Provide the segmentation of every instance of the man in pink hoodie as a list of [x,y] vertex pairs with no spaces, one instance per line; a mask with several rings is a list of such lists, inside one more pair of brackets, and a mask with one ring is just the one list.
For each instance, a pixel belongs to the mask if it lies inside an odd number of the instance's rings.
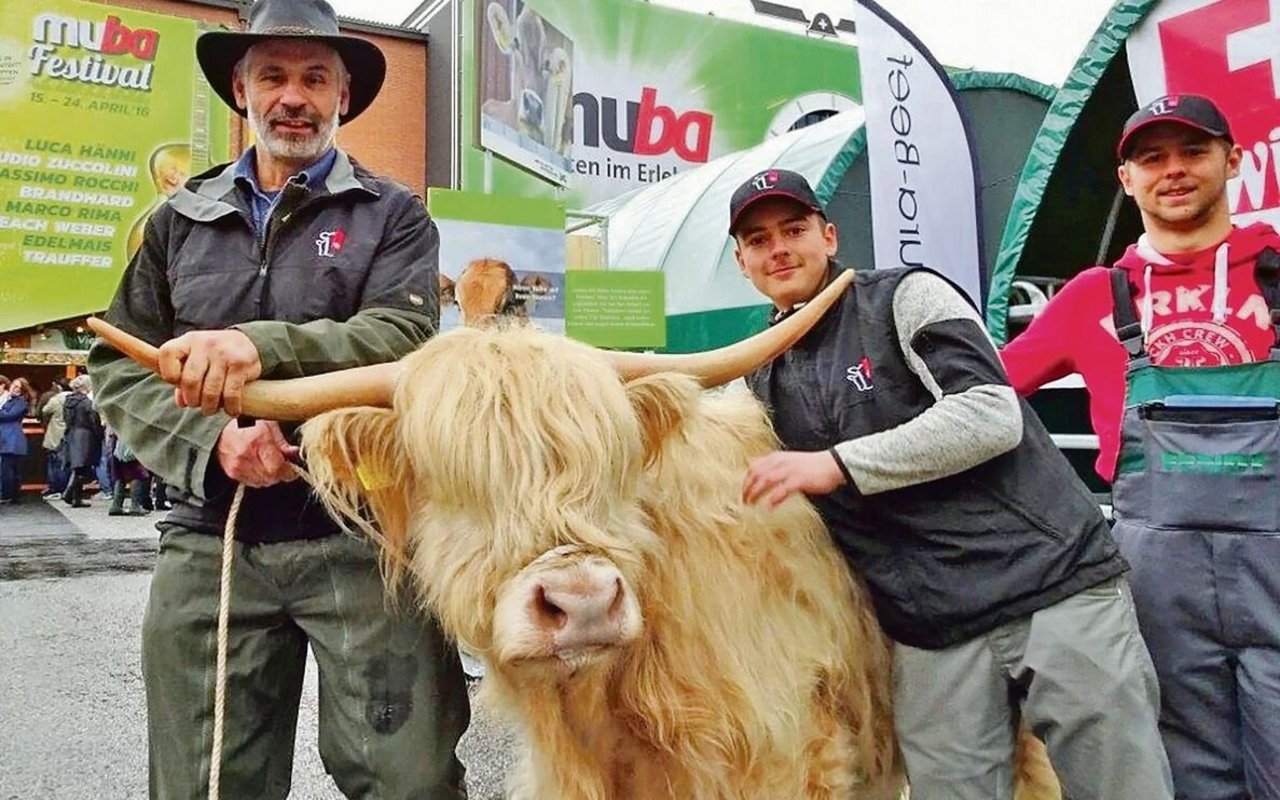
[[1025,395],[1051,381],[1078,371],[1090,395],[1092,424],[1101,445],[1096,471],[1113,485],[1114,533],[1133,570],[1130,577],[1139,622],[1159,674],[1163,699],[1161,726],[1179,800],[1280,800],[1280,412],[1280,350],[1277,341],[1280,301],[1280,236],[1265,223],[1237,229],[1230,221],[1226,182],[1237,175],[1242,155],[1219,108],[1205,97],[1185,95],[1158,98],[1129,117],[1117,148],[1119,180],[1140,210],[1145,232],[1112,268],[1092,267],[1071,280],[1002,355],[1012,386]]

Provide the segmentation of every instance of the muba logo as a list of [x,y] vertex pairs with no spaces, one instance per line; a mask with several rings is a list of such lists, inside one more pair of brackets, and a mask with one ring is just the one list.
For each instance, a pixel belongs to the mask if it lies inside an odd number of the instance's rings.
[[158,31],[140,28],[135,31],[123,24],[119,17],[111,14],[101,23],[50,14],[43,14],[35,18],[33,25],[33,40],[39,43],[85,49],[108,55],[121,55],[128,54],[140,60],[152,61],[155,57],[160,37]]
[[658,156],[674,151],[683,161],[702,163],[708,161],[714,117],[706,111],[691,110],[680,113],[659,103],[656,88],[647,86],[642,89],[639,102],[629,100],[625,104],[625,124],[619,125],[618,98],[594,95],[584,92],[577,92],[573,98],[574,108],[581,112],[581,125],[577,128],[582,145],[589,147],[600,147],[603,139],[604,146],[613,151],[641,156]]
[[[160,40],[159,31],[144,28],[130,29],[118,16],[108,15],[104,22],[96,22],[49,13],[36,16],[32,25],[32,40],[36,43],[29,49],[31,75],[145,91],[150,91],[153,68]],[[61,48],[90,52],[77,58],[61,56]],[[123,64],[115,62],[115,56],[131,59]],[[148,62],[139,66],[136,61]]]

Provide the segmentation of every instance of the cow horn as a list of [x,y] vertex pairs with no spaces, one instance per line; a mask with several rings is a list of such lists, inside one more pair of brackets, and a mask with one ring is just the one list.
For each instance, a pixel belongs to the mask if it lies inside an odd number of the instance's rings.
[[[823,291],[784,321],[751,338],[711,351],[683,355],[630,353],[601,351],[625,381],[661,372],[681,372],[695,377],[707,388],[722,385],[755,370],[792,346],[831,308],[855,277],[850,269],[837,276]],[[284,421],[301,421],[336,408],[359,406],[391,407],[400,364],[392,362],[294,379],[253,381],[245,386],[242,401],[245,416]],[[105,342],[152,371],[159,373],[157,348],[95,317],[86,323]]]
[[[382,407],[390,407],[399,368],[398,362],[391,362],[294,379],[252,381],[245,386],[242,399],[243,415],[257,418],[285,421],[303,421],[331,409],[364,405]],[[158,349],[102,320],[91,318],[86,322],[92,331],[110,345],[143,366],[158,374]]]
[[799,310],[783,321],[752,337],[712,351],[679,355],[603,351],[623,379],[627,381],[660,372],[680,372],[697,378],[705,388],[720,386],[752,372],[780,355],[801,339],[835,303],[854,279],[854,270],[847,270],[842,272],[821,292]]

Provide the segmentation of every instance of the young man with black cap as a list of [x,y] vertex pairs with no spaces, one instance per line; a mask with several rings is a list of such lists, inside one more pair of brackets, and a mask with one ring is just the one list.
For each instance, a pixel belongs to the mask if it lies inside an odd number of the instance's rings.
[[[1045,741],[1068,796],[1078,799],[1172,798],[1167,762],[1156,729],[1158,695],[1149,657],[1138,634],[1120,559],[1099,510],[1029,409],[1010,388],[977,313],[949,282],[928,269],[860,271],[843,300],[796,346],[747,379],[754,393],[769,406],[784,449],[753,461],[743,484],[746,501],[776,504],[798,491],[810,496],[853,568],[866,580],[880,623],[895,643],[895,721],[914,800],[988,800],[1011,797],[1014,735],[1018,718]],[[804,177],[784,170],[767,170],[744,182],[731,199],[730,226],[741,271],[776,305],[775,321],[811,298],[836,274],[837,233]]]
[[205,798],[209,781],[215,636],[222,534],[236,482],[248,487],[238,516],[234,578],[231,584],[227,705],[220,793],[227,798],[285,798],[289,791],[296,722],[308,645],[319,671],[319,746],[325,766],[347,798],[464,798],[463,772],[454,748],[468,721],[467,697],[458,657],[433,622],[418,615],[413,598],[387,604],[375,554],[366,542],[342,534],[293,470],[294,431],[271,422],[236,421],[243,384],[258,377],[288,378],[398,359],[432,335],[437,325],[438,234],[420,199],[404,187],[369,173],[333,144],[338,126],[358,116],[375,98],[385,74],[385,59],[375,44],[339,33],[335,11],[323,0],[261,0],[251,8],[247,32],[207,32],[197,42],[197,58],[211,86],[253,128],[257,144],[236,161],[191,179],[154,213],[108,312],[108,321],[160,347],[161,380],[101,343],[89,354],[100,410],[143,462],[164,477],[175,509],[165,518],[143,631],[142,667],[147,690],[151,797],[171,800]]
[[1280,382],[1280,353],[1276,336],[1280,238],[1268,224],[1231,225],[1226,181],[1238,175],[1242,154],[1220,109],[1207,97],[1163,96],[1132,114],[1117,145],[1119,180],[1141,213],[1145,232],[1110,269],[1095,266],[1072,279],[1002,354],[1013,386],[1025,395],[1064,375],[1080,372],[1090,396],[1092,424],[1099,438],[1098,474],[1113,483],[1114,533],[1133,570],[1130,578],[1143,632],[1160,678],[1163,702],[1161,724],[1179,798],[1280,800],[1280,438],[1276,424]]

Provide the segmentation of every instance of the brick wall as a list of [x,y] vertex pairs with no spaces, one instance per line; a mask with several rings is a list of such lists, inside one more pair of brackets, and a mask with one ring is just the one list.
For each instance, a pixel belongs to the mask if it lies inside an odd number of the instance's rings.
[[[400,181],[417,193],[424,194],[426,184],[426,88],[427,46],[424,41],[357,31],[351,32],[373,42],[381,48],[387,59],[387,78],[377,99],[358,119],[339,129],[338,144],[369,169]],[[109,5],[201,20],[238,28],[238,18],[235,10],[179,0],[92,0]],[[232,118],[232,146],[238,153],[246,141],[248,132],[237,114],[227,111]]]
[[421,195],[425,193],[427,140],[426,125],[427,103],[426,75],[428,54],[426,42],[368,35],[384,52],[388,65],[386,81],[376,101],[357,119],[341,128],[339,139],[340,145],[373,171],[392,176]]

